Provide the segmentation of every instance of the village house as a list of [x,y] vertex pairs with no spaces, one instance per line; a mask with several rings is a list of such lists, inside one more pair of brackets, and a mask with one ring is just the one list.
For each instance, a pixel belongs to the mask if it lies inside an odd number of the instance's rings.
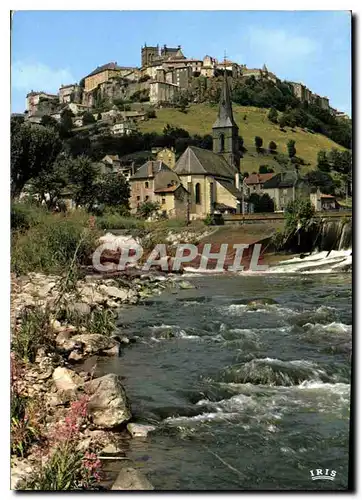
[[249,189],[251,195],[251,193],[255,193],[259,194],[263,191],[264,185],[265,182],[272,178],[275,174],[276,173],[266,173],[262,174],[256,173],[258,174],[251,174],[247,177],[245,178],[245,182]]
[[81,97],[82,91],[81,87],[77,84],[71,84],[69,85],[61,85],[58,92],[60,105],[61,104],[65,104],[74,102],[75,103],[80,103],[81,101]]
[[322,193],[318,188],[316,191],[310,194],[310,199],[312,204],[317,212],[328,210],[339,210],[340,206],[337,201],[335,196]]
[[84,88],[85,92],[89,92],[93,90],[98,87],[98,85],[107,81],[113,76],[121,76],[121,72],[122,68],[117,65],[117,62],[111,62],[98,67],[84,78]]
[[152,81],[149,83],[150,95],[149,93],[150,99],[150,104],[160,104],[172,101],[177,92],[179,88],[177,84],[156,81]]
[[171,218],[187,218],[188,196],[187,190],[183,186],[178,176],[165,164],[161,161],[152,161],[150,160],[140,167],[134,175],[130,179],[131,196],[130,197],[130,208],[132,213],[136,213],[139,206],[143,203],[148,201],[158,203],[160,207],[160,213]]
[[118,123],[114,123],[110,128],[111,135],[112,134],[118,136],[130,135],[134,132],[135,128],[134,126],[127,122],[120,122]]
[[41,113],[43,117],[45,114],[50,115],[51,113],[56,111],[59,104],[59,99],[57,94],[50,94],[42,91],[38,92],[31,91],[26,97],[26,107],[28,114],[28,118],[37,113],[39,117]]
[[263,193],[267,193],[274,202],[274,211],[282,211],[287,207],[288,203],[297,199],[310,197],[310,188],[300,177],[297,171],[293,170],[280,173],[274,175],[263,183]]
[[120,159],[118,155],[105,155],[100,162],[100,170],[102,174],[109,173],[118,173],[123,175],[128,182],[134,171],[134,164],[133,162],[125,164]]

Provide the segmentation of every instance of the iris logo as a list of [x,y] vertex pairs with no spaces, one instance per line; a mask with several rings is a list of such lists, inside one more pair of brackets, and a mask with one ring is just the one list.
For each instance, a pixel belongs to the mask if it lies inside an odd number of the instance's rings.
[[337,473],[335,470],[325,469],[317,469],[313,470],[310,470],[311,478],[313,480],[327,480],[334,481],[335,477]]

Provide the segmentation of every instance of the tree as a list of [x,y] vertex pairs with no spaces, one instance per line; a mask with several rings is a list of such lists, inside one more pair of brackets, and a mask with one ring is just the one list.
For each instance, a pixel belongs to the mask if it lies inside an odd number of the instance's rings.
[[309,223],[313,217],[315,212],[314,207],[309,199],[296,199],[298,200],[291,201],[287,204],[285,212],[286,224],[286,230],[301,228],[305,228]]
[[88,111],[85,111],[83,115],[83,125],[89,125],[95,123],[96,121],[93,115],[93,114]]
[[259,173],[263,174],[264,173],[274,173],[274,172],[273,168],[272,168],[267,165],[260,165],[259,168]]
[[40,123],[41,125],[46,126],[52,127],[56,129],[58,128],[58,122],[52,117],[48,115],[44,115],[41,120]]
[[41,172],[48,169],[53,163],[61,150],[62,145],[58,133],[50,127],[45,127],[38,125],[31,125],[27,123],[21,123],[11,120],[11,196],[14,197],[18,196],[26,183],[31,179],[37,176]]
[[59,127],[59,131],[61,138],[67,138],[71,136],[71,130],[73,127],[73,120],[72,120],[74,116],[73,112],[68,108],[67,108],[63,110],[61,114],[61,118]]
[[261,137],[257,136],[255,136],[254,143],[255,141],[255,146],[258,152],[259,151],[260,151],[262,147],[263,143],[263,139]]
[[328,194],[334,194],[335,188],[335,184],[331,176],[327,173],[317,169],[309,171],[305,176],[304,179],[310,186],[320,189],[323,193]]
[[278,114],[277,110],[273,107],[269,109],[268,115],[268,119],[273,123],[277,124],[278,122]]
[[139,205],[139,206],[137,210],[138,215],[141,217],[146,219],[154,213],[158,211],[160,209],[160,205],[158,203],[150,201],[146,201]]
[[279,123],[280,129],[284,129],[287,124],[287,119],[284,113],[283,113],[279,119]]
[[96,180],[98,175],[98,171],[94,163],[86,156],[82,155],[74,159],[70,158],[66,160],[68,162],[67,167],[67,174],[69,185],[69,187],[76,205],[82,205],[89,209],[94,205],[96,199],[97,191]]
[[270,141],[269,144],[269,150],[271,153],[275,153],[277,149],[277,145],[274,141]]
[[249,202],[253,204],[254,206],[254,212],[260,213],[265,212],[273,212],[274,210],[274,203],[273,201],[267,193],[260,195],[256,193],[252,193],[249,198]]
[[287,144],[287,146],[288,154],[289,158],[294,158],[296,154],[295,141],[291,139],[290,139]]
[[95,197],[97,204],[106,206],[107,207],[114,207],[119,209],[123,212],[124,210],[129,208],[129,200],[130,192],[129,185],[124,176],[117,173],[109,173],[101,175],[96,185],[96,195]]
[[322,150],[320,150],[317,155],[317,168],[323,172],[330,172],[331,169],[329,161],[327,155],[326,151]]
[[239,151],[243,151],[244,147],[244,140],[242,136],[238,136],[238,147]]
[[47,169],[42,171],[35,177],[31,180],[30,193],[37,196],[39,200],[45,202],[49,209],[54,208],[61,197],[63,190],[68,185],[67,164],[67,158],[61,153],[52,165]]

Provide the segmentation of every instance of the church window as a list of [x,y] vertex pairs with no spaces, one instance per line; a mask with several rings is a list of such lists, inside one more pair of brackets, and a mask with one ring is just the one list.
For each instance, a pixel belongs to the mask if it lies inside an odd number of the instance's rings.
[[225,138],[224,134],[220,134],[220,152],[223,152],[225,149]]
[[146,180],[145,184],[145,188],[149,188],[149,184]]
[[197,204],[201,204],[201,194],[200,183],[197,183],[195,186],[195,203]]

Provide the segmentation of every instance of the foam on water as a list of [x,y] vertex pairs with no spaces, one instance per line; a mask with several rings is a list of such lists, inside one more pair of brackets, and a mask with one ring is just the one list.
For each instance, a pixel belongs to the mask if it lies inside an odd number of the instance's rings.
[[337,250],[317,252],[303,258],[297,257],[283,261],[276,266],[270,268],[265,272],[274,273],[283,273],[304,272],[309,274],[316,273],[324,273],[337,272],[343,268],[352,265],[351,249],[346,250]]

